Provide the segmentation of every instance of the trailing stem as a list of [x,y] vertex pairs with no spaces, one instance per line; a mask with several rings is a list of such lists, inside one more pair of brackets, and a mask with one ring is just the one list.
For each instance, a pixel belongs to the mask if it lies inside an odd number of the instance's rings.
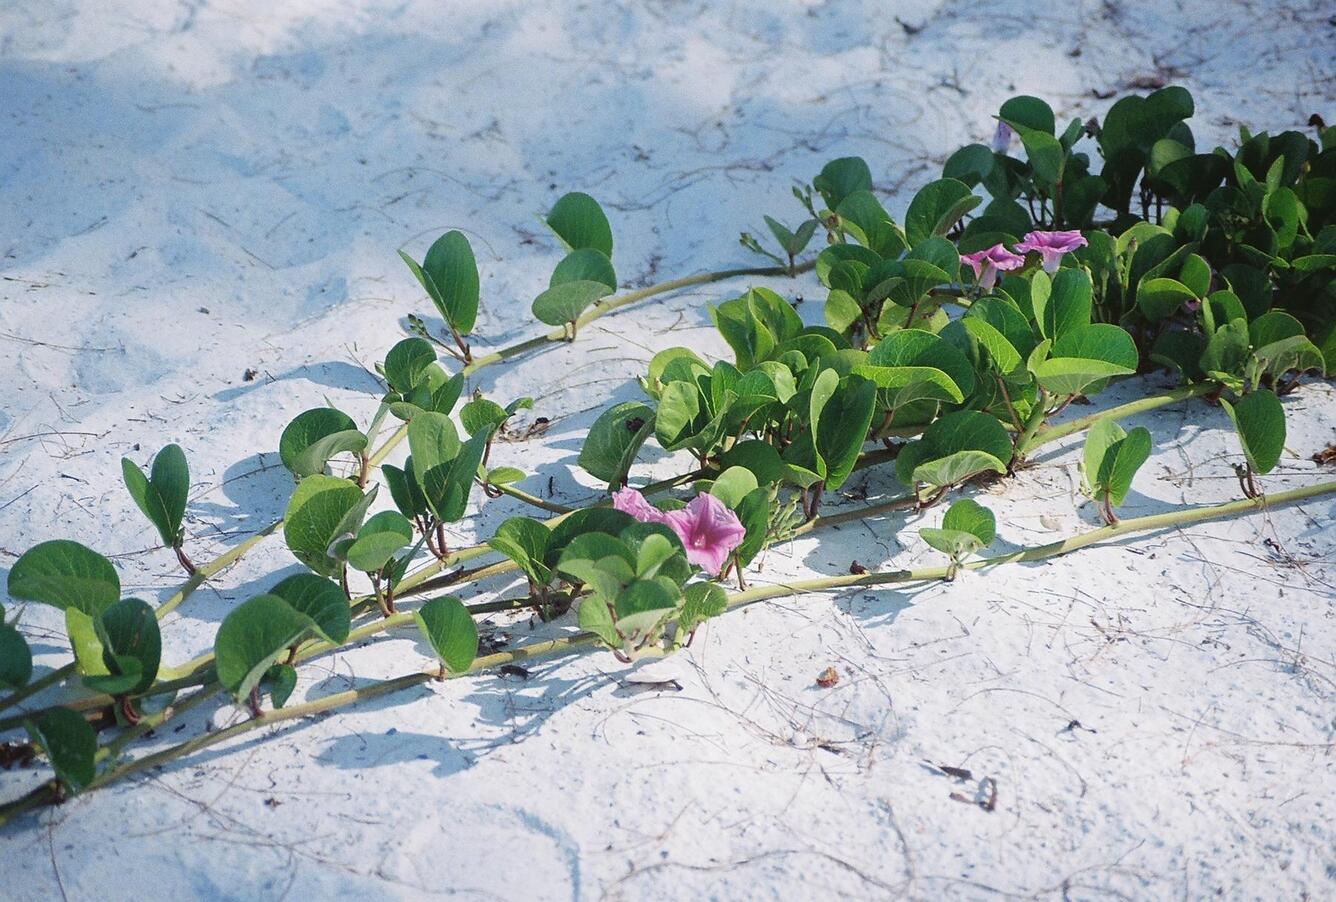
[[[731,610],[770,599],[849,588],[948,580],[960,570],[978,570],[1009,564],[1056,558],[1090,546],[1113,541],[1131,534],[1185,526],[1235,516],[1336,493],[1336,481],[1221,504],[1182,508],[1159,514],[1125,520],[1058,541],[972,561],[953,562],[949,566],[834,576],[754,587],[729,596],[727,608]],[[580,633],[476,658],[468,668],[457,673],[447,673],[435,664],[431,668],[274,711],[264,711],[252,719],[193,738],[182,743],[105,770],[90,783],[87,790],[98,789],[148,769],[172,763],[204,749],[255,730],[320,714],[415,687],[433,680],[459,677],[527,659],[569,653],[595,646],[599,640],[591,633]],[[54,778],[22,797],[0,807],[0,826],[26,812],[61,799],[63,790]],[[187,701],[197,704],[198,692]]]

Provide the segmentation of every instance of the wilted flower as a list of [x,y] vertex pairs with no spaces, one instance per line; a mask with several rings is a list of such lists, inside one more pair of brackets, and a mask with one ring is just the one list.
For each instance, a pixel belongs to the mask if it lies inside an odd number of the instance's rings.
[[995,153],[1004,154],[1009,151],[1014,132],[1006,122],[999,120],[997,129],[992,141],[992,149]]
[[1000,243],[985,250],[961,255],[961,261],[973,269],[978,286],[985,291],[991,290],[995,284],[999,271],[1010,271],[1018,268],[1024,264],[1025,260],[1023,256],[1011,252]]
[[683,509],[669,512],[662,511],[650,504],[639,491],[627,487],[613,494],[613,507],[640,521],[667,525],[681,540],[686,550],[688,561],[700,567],[712,576],[717,576],[731,553],[738,547],[745,535],[745,530],[736,515],[717,498],[708,494],[700,494]]
[[1062,256],[1076,249],[1087,245],[1087,241],[1077,229],[1066,231],[1032,231],[1026,234],[1021,242],[1016,245],[1016,251],[1023,253],[1035,251],[1041,254],[1044,271],[1051,274],[1057,271]]

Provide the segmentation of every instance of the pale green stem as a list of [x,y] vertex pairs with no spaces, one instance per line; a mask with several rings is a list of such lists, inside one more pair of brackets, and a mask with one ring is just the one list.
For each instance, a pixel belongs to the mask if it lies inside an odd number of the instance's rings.
[[[1010,563],[1027,562],[1056,557],[1131,534],[1185,526],[1284,505],[1336,493],[1336,482],[1330,482],[1278,492],[1267,496],[1198,507],[1188,507],[1153,515],[1129,519],[1053,543],[950,566],[818,578],[757,587],[730,595],[727,608],[735,609],[769,599],[856,587],[938,581],[950,578],[957,569],[981,569]],[[96,789],[143,770],[167,764],[224,741],[264,727],[319,714],[421,685],[433,680],[458,677],[518,661],[568,652],[598,644],[597,637],[585,632],[476,658],[466,670],[448,675],[443,668],[414,673],[262,714],[256,718],[204,735],[102,772],[87,788]],[[0,826],[34,807],[56,800],[59,791],[53,779],[22,798],[0,807]]]

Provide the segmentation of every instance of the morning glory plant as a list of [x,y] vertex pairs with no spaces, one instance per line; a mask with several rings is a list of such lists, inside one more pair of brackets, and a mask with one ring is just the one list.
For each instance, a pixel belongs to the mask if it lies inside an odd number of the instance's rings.
[[[962,146],[912,198],[898,223],[875,191],[872,164],[853,156],[833,160],[793,192],[802,212],[764,220],[782,252],[743,242],[778,265],[709,271],[617,294],[612,222],[591,195],[563,194],[543,219],[563,250],[532,312],[550,330],[495,351],[469,345],[480,308],[478,269],[467,239],[458,231],[439,236],[420,263],[400,252],[441,322],[410,315],[408,333],[376,367],[384,383],[365,411],[314,406],[292,419],[272,451],[294,479],[284,517],[198,565],[182,551],[190,472],[179,447],[162,448],[146,471],[127,459],[121,469],[132,500],[190,575],[161,605],[125,596],[113,561],[81,542],[53,537],[20,554],[7,577],[9,598],[61,611],[71,660],[40,676],[13,609],[0,609],[0,731],[51,776],[0,808],[0,823],[259,729],[528,658],[602,647],[623,662],[684,649],[707,620],[767,599],[861,587],[952,580],[962,571],[1045,559],[1134,534],[1245,514],[1336,494],[1333,482],[1267,492],[1263,482],[1285,455],[1285,398],[1336,364],[1336,221],[1336,129],[1256,135],[1243,128],[1234,147],[1199,150],[1188,127],[1193,98],[1177,86],[1117,100],[1098,121],[1076,117],[1063,129],[1052,107],[1039,97],[1013,97],[999,108],[992,143]],[[655,355],[638,381],[644,397],[613,404],[595,419],[574,461],[601,490],[584,507],[570,508],[526,490],[523,470],[489,465],[493,441],[531,398],[503,402],[465,391],[477,371],[571,340],[593,319],[681,288],[749,277],[795,276],[810,271],[828,295],[814,324],[781,291],[756,286],[725,292],[706,309],[730,360],[673,347]],[[1120,519],[1154,443],[1147,429],[1122,426],[1128,416],[1189,401],[1220,406],[1238,433],[1239,500]],[[967,495],[985,483],[1002,492],[1041,448],[1084,434],[1082,484],[1105,524],[1048,544],[989,555],[988,546],[1012,527]],[[772,544],[863,519],[891,539],[911,528],[949,563],[907,570],[898,562],[748,588]],[[258,544],[279,532],[302,572],[276,576],[220,620],[211,651],[176,667],[164,664],[172,639],[166,617]],[[398,629],[417,629],[430,657],[400,676],[340,693],[301,698],[306,662],[372,642]],[[141,742],[192,707],[227,698],[242,712],[233,724],[147,752]],[[509,615],[548,620],[554,633],[498,652],[480,648],[477,617]],[[1086,416],[1059,416],[1129,376],[1165,370],[1177,385]],[[690,461],[675,477],[646,484],[637,467],[651,442]],[[829,509],[854,474],[879,468],[886,494]],[[491,505],[510,505],[492,536],[462,546],[453,532]],[[937,528],[915,526],[930,508],[956,494]],[[739,591],[727,595],[720,581],[733,574]]]

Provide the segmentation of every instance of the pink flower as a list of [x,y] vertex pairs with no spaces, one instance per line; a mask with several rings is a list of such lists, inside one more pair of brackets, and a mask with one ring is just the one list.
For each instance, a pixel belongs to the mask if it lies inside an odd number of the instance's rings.
[[642,493],[629,487],[625,487],[613,494],[613,508],[629,515],[642,522],[656,523],[668,525],[669,521],[667,513],[650,504],[645,498]]
[[1008,250],[1000,243],[988,249],[970,254],[961,254],[961,261],[973,269],[978,286],[984,291],[990,291],[995,284],[999,272],[1015,270],[1024,264],[1025,258]]
[[999,120],[996,132],[992,141],[992,149],[995,153],[1004,154],[1008,152],[1014,135],[1014,132],[1006,122]]
[[729,556],[743,540],[746,532],[736,515],[717,498],[708,494],[700,494],[683,509],[665,513],[650,504],[639,491],[627,487],[613,494],[613,507],[643,522],[666,524],[680,538],[686,550],[688,561],[715,577],[719,574]]
[[668,524],[683,542],[689,562],[700,567],[712,576],[718,576],[729,556],[743,540],[745,531],[737,516],[713,495],[699,494],[683,509],[668,513]]
[[1059,268],[1061,257],[1065,254],[1087,245],[1087,241],[1077,229],[1066,231],[1032,231],[1026,234],[1021,242],[1016,245],[1016,250],[1021,253],[1035,251],[1041,254],[1044,272],[1052,274]]

